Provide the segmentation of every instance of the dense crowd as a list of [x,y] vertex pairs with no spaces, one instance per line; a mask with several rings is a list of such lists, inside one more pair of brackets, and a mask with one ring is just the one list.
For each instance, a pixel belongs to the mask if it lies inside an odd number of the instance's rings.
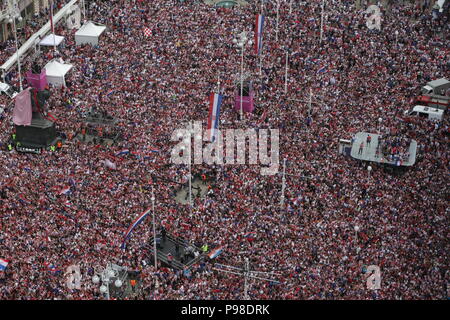
[[[68,139],[61,150],[40,155],[0,152],[0,190],[4,192],[0,204],[0,257],[11,261],[0,282],[0,299],[99,299],[99,287],[91,281],[94,269],[112,262],[140,272],[144,284],[140,299],[242,299],[244,278],[215,272],[212,267],[217,262],[242,268],[245,256],[249,258],[252,270],[276,272],[277,283],[251,280],[249,294],[252,299],[443,299],[448,297],[448,221],[447,202],[449,121],[407,123],[398,118],[427,81],[449,75],[448,33],[434,30],[431,13],[410,5],[392,5],[388,12],[383,8],[382,30],[368,30],[363,11],[355,9],[353,1],[328,1],[323,39],[320,44],[321,0],[295,2],[289,14],[289,1],[281,3],[278,38],[276,42],[276,2],[266,3],[261,75],[259,71],[260,60],[248,46],[245,52],[245,69],[254,81],[256,110],[268,110],[263,122],[257,114],[246,114],[242,122],[234,108],[234,83],[240,72],[240,53],[232,41],[243,29],[251,33],[261,3],[227,9],[215,8],[198,1],[155,0],[143,1],[110,0],[96,3],[89,8],[89,19],[109,26],[98,47],[75,46],[73,34],[60,28],[57,33],[67,36],[59,55],[73,66],[65,89],[52,88],[48,110],[57,120],[58,129],[71,137],[82,130],[82,115],[94,106],[116,117],[124,140],[117,146],[90,145]],[[262,176],[258,165],[192,165],[194,174],[218,170],[208,202],[195,198],[194,208],[177,203],[173,195],[179,184],[187,182],[188,166],[171,164],[172,132],[192,120],[208,121],[208,94],[216,88],[219,76],[224,96],[220,118],[220,128],[271,128],[280,130],[280,159],[287,159],[285,203],[280,205],[282,175]],[[150,191],[155,190],[157,228],[201,246],[224,247],[222,255],[193,266],[191,278],[168,268],[153,268],[146,240],[152,235],[151,218],[136,228],[123,251],[120,247],[125,230],[140,213],[151,206]],[[372,163],[373,170],[368,178],[366,164],[337,153],[339,138],[350,139],[358,131],[390,133],[418,141],[418,159],[413,167],[393,174]],[[68,265],[79,264],[83,275],[81,291],[68,289],[64,273]],[[381,267],[381,290],[367,290],[365,269],[371,264]],[[1,122],[0,140],[5,143],[11,131],[11,107]],[[290,51],[288,93],[284,94],[285,50]],[[306,121],[310,87],[314,98],[310,121]],[[115,155],[124,148],[146,156]],[[115,171],[104,166],[105,159],[118,165]],[[152,29],[150,38],[143,35],[143,26]],[[51,264],[61,271],[56,273],[46,267]],[[252,242],[243,235],[254,231]],[[59,194],[68,185],[71,193]]]
[[[25,43],[30,37],[32,35],[40,29],[49,21],[50,14],[50,10],[48,7],[46,10],[42,9],[38,14],[24,20],[23,19],[23,23],[16,22],[17,24],[17,33],[18,47]],[[9,57],[13,55],[16,51],[16,46],[13,28],[13,24],[7,24],[8,36],[5,42],[0,42],[0,65],[6,62]],[[67,0],[54,0],[54,14],[67,3],[70,2]]]
[[391,133],[385,136],[381,135],[379,136],[378,141],[377,149],[381,149],[381,153],[386,157],[388,161],[392,162],[397,160],[406,161],[409,159],[410,155],[409,151],[411,143],[411,139],[403,136],[398,136]]

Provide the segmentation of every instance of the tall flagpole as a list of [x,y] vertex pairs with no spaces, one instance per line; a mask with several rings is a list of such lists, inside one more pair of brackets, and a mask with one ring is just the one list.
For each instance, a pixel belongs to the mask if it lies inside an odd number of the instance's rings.
[[156,241],[156,237],[155,218],[155,202],[154,189],[152,186],[152,194],[151,198],[152,204],[152,211],[153,229],[153,237],[154,255],[154,264],[156,270],[157,268],[157,252]]
[[312,88],[310,88],[310,94],[308,106],[308,115],[310,118],[311,114],[312,102],[312,97],[313,93],[312,92]]
[[286,58],[285,75],[285,94],[287,93],[288,77],[288,66],[289,52],[290,51],[286,50]]
[[51,0],[50,8],[50,12],[51,16],[50,19],[51,25],[51,29],[53,34],[54,50],[56,53],[56,38],[54,26],[53,19],[53,15],[54,11],[53,6],[53,0]]
[[322,0],[322,4],[321,17],[321,21],[320,38],[320,43],[322,43],[323,34],[323,30],[324,16],[324,12],[325,0]]
[[85,0],[82,0],[83,13],[84,19],[85,21],[86,19],[86,11],[85,4]]
[[278,34],[279,18],[279,14],[280,2],[281,1],[277,0],[277,5],[276,20],[276,41],[278,41]]
[[[258,48],[260,57],[260,63],[259,74],[261,77],[262,73],[262,49],[263,33],[262,31],[264,30],[261,30],[261,34],[260,41],[261,41],[260,46],[261,49]],[[261,14],[263,17],[263,0],[261,0]],[[257,25],[257,29],[258,31],[258,27]]]
[[283,209],[285,197],[286,176],[286,159],[283,159],[283,170],[282,183],[282,187],[280,205]]
[[191,150],[191,138],[193,133],[192,122],[191,120],[189,123],[189,137],[190,141],[189,146],[189,185],[189,198],[190,212],[192,215],[192,182],[191,163],[191,157],[192,159]]
[[241,61],[241,73],[240,86],[241,84],[240,93],[240,120],[243,120],[243,70],[244,58],[244,54],[245,42],[242,42]]
[[[220,144],[220,136],[219,132],[220,124],[220,117],[217,122],[217,163],[219,166],[219,162]],[[220,94],[220,73],[218,73],[217,90],[217,94],[221,95]]]

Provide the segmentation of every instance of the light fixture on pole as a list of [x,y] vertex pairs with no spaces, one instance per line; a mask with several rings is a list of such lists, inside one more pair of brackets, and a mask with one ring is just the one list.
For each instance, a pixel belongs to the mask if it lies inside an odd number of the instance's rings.
[[247,38],[247,34],[244,30],[243,32],[239,34],[239,38],[235,39],[233,39],[233,43],[238,46],[241,50],[241,65],[240,84],[241,88],[240,89],[240,118],[242,121],[243,117],[243,83],[244,63],[244,52],[245,46],[247,43],[251,46],[253,43],[253,41]]
[[322,0],[322,6],[321,15],[321,19],[320,36],[320,43],[322,43],[323,33],[324,16],[324,10],[325,4],[325,0]]
[[372,170],[372,167],[370,165],[367,167],[368,173],[368,177],[370,180],[370,174]]
[[360,231],[360,227],[357,225],[354,226],[355,235],[355,239],[357,240],[359,229]]
[[285,94],[287,94],[288,78],[288,67],[289,55],[289,51],[290,50],[286,49],[286,57],[285,74],[285,89],[284,87]]
[[21,72],[21,65],[19,51],[18,41],[17,36],[17,32],[16,19],[20,22],[23,20],[18,11],[17,13],[17,8],[14,8],[14,10],[11,6],[9,9],[10,11],[7,17],[9,23],[12,24],[14,33],[16,52],[16,57],[18,65],[18,70],[20,87],[20,91],[24,90],[23,89],[22,77]]
[[273,272],[268,272],[250,271],[250,265],[248,257],[244,257],[244,268],[239,268],[227,265],[217,264],[213,267],[214,270],[237,275],[244,277],[244,299],[249,301],[248,288],[249,285],[248,282],[251,279],[262,280],[267,281],[278,284],[281,282],[268,278],[269,276],[280,275]]
[[381,133],[381,124],[383,120],[381,117],[379,118],[378,119],[379,124],[378,128],[379,126],[378,131],[379,136]]
[[157,256],[156,237],[155,216],[155,199],[154,190],[152,186],[151,202],[152,200],[152,211],[153,237],[154,256],[154,264],[156,270],[157,268]]
[[[99,288],[100,293],[105,295],[106,299],[110,300],[110,286],[113,285],[117,288],[121,288],[127,275],[127,269],[110,263],[105,268],[101,267],[97,271],[94,267],[94,276],[92,277],[92,281],[95,285],[101,283],[101,286]],[[122,271],[124,275],[120,276],[120,274]]]
[[285,194],[286,176],[286,159],[283,159],[283,168],[282,185],[281,197],[280,206],[282,207],[284,206]]
[[276,36],[275,40],[278,41],[278,37],[279,23],[279,14],[280,2],[281,1],[277,0],[277,4],[276,19]]

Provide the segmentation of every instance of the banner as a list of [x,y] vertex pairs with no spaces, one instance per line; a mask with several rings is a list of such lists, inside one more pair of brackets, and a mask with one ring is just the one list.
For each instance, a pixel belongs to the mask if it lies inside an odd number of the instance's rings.
[[15,107],[13,111],[13,121],[15,125],[21,125],[30,126],[32,117],[32,112],[30,92],[31,88],[27,88],[18,94],[15,99]]

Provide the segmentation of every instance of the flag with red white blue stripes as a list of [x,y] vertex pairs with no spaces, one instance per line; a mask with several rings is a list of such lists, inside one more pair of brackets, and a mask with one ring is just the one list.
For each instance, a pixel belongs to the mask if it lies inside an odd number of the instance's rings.
[[128,238],[135,227],[139,225],[151,211],[149,208],[148,210],[147,210],[140,214],[130,226],[127,230],[124,236],[124,237],[121,248],[123,249],[125,248],[125,243]]
[[255,47],[255,54],[259,55],[261,53],[262,47],[262,40],[264,21],[264,17],[262,14],[258,14],[256,17],[256,21],[255,30],[254,35],[255,33],[254,49]]
[[210,142],[214,142],[218,131],[219,122],[220,114],[220,109],[222,101],[222,96],[221,94],[212,92],[210,95],[210,105],[209,112],[207,129],[208,131],[208,137]]

